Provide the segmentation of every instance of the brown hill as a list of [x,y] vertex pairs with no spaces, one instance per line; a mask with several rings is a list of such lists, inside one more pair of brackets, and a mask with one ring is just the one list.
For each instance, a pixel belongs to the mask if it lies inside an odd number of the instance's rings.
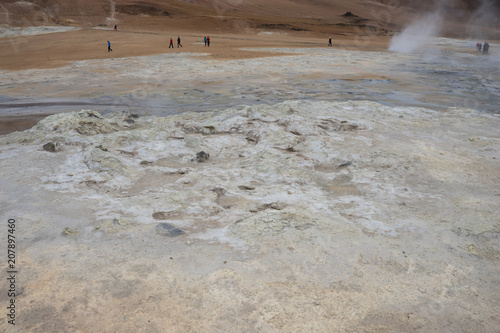
[[[112,0],[29,0],[23,1],[3,0],[0,6],[0,24],[7,26],[72,25],[86,27],[119,25],[123,28],[137,30],[178,30],[224,32],[250,32],[260,29],[284,30],[323,35],[336,31],[340,33],[361,33],[368,31],[372,34],[390,34],[401,29],[409,20],[430,11],[440,8],[447,23],[444,34],[457,36],[465,34],[467,30],[463,25],[488,4],[488,13],[500,13],[499,6],[488,0],[430,0],[422,1],[400,0],[374,0],[370,1],[356,0],[168,0]],[[499,19],[490,19],[484,24],[489,26],[497,24]],[[353,16],[342,16],[347,12],[352,12]],[[479,18],[473,24],[482,23]],[[489,15],[496,18],[499,15]]]

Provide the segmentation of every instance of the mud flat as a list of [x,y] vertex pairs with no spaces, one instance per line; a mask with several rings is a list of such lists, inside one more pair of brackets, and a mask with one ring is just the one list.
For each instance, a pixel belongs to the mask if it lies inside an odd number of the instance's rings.
[[[384,51],[371,51],[313,47],[247,48],[240,51],[246,54],[257,54],[259,58],[222,60],[214,59],[208,48],[187,37],[184,49],[190,52],[170,51],[158,55],[75,61],[57,68],[0,71],[0,116],[22,116],[72,111],[89,108],[104,113],[118,111],[132,112],[141,115],[167,115],[188,111],[202,112],[239,105],[275,104],[289,100],[320,100],[324,101],[369,100],[392,106],[418,106],[439,110],[451,107],[469,108],[496,114],[500,97],[500,73],[498,69],[500,62],[500,44],[491,42],[491,55],[482,55],[475,51],[475,42],[471,41],[442,38],[434,39],[419,53],[406,54]],[[227,35],[220,38],[222,44],[229,45],[236,39]],[[231,50],[220,51],[229,57]],[[216,43],[214,49],[220,49]]]
[[[189,112],[162,117],[121,112],[105,114],[89,110],[51,115],[29,130],[0,137],[1,219],[16,218],[19,263],[18,325],[14,328],[2,320],[0,330],[10,332],[65,332],[69,331],[172,332],[325,332],[418,331],[493,332],[499,328],[500,270],[500,152],[499,115],[465,108],[444,108],[439,111],[421,107],[391,106],[369,101],[323,101],[289,100],[281,103],[245,105],[206,112]],[[6,284],[0,285],[0,292],[6,296]]]

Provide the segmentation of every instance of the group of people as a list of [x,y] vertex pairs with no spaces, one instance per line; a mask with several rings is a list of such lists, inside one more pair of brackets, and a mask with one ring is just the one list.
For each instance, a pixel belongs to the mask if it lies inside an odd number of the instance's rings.
[[[205,37],[204,38],[204,45],[209,47],[210,45],[210,38],[211,37],[207,36]],[[181,40],[179,36],[178,35],[177,42],[177,48],[182,47]],[[173,40],[171,37],[170,40],[169,48],[174,48],[173,41]]]
[[[177,48],[182,47],[181,40],[179,36],[178,35],[177,42]],[[174,48],[173,41],[173,40],[171,37],[170,40],[169,49],[170,47]]]
[[[210,38],[211,37],[207,36],[205,37],[204,38],[204,42],[205,46],[210,46]],[[182,47],[181,40],[179,36],[177,38],[177,48]],[[111,45],[110,41],[107,41],[108,47],[108,52],[112,52]],[[173,40],[171,37],[170,40],[169,48],[174,48]],[[116,31],[116,27],[115,25],[115,29]]]
[[488,54],[489,50],[489,43],[487,42],[485,42],[483,46],[479,41],[476,45],[476,47],[478,51],[483,53],[484,54]]

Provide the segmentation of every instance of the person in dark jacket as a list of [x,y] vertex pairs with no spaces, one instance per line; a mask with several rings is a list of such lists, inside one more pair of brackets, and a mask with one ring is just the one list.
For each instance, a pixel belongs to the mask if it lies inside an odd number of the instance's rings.
[[487,42],[485,42],[483,46],[483,54],[488,54],[489,50],[489,43]]

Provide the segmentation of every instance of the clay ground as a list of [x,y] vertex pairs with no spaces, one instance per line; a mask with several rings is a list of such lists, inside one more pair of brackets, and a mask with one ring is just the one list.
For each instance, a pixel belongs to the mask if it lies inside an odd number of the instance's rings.
[[[214,34],[210,36],[211,40],[210,48],[203,46],[204,34],[174,30],[166,32],[138,31],[116,31],[87,29],[82,31],[67,32],[62,35],[58,34],[52,34],[5,38],[0,39],[0,46],[4,50],[0,56],[0,70],[19,70],[33,68],[53,68],[65,65],[72,61],[99,59],[108,59],[169,53],[190,52],[210,53],[210,57],[214,59],[226,60],[273,56],[268,52],[248,51],[240,50],[244,48],[304,48],[327,47],[329,35],[322,38],[284,31],[266,31],[270,34]],[[370,37],[365,40],[351,36],[333,36],[333,46],[347,49],[368,50],[386,50],[390,37]],[[168,49],[170,37],[174,40],[174,49]],[[107,40],[110,40],[113,52],[107,52]],[[182,48],[177,48],[177,36],[181,37]]]

